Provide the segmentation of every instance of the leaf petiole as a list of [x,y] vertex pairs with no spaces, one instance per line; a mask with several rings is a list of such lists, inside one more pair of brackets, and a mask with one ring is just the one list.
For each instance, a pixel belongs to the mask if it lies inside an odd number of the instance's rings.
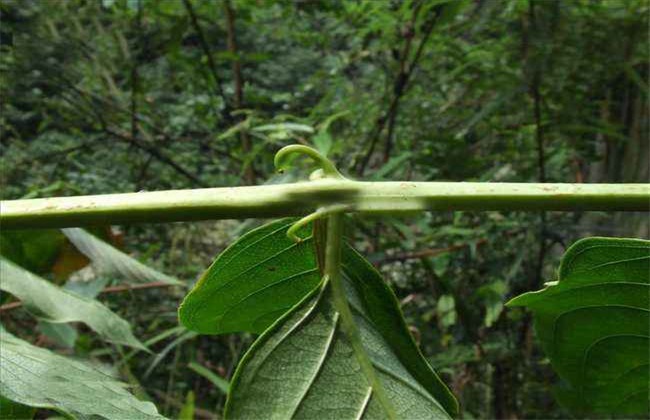
[[328,216],[325,255],[324,282],[330,282],[334,306],[340,316],[342,327],[349,340],[360,367],[370,386],[370,393],[374,392],[385,411],[389,419],[398,419],[395,410],[382,384],[379,379],[361,339],[360,334],[349,305],[343,287],[341,275],[342,270],[341,259],[341,254],[343,239],[343,212],[339,210]]

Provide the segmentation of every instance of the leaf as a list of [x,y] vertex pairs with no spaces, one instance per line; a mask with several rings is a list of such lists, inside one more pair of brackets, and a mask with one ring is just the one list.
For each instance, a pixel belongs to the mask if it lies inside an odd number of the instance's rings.
[[407,370],[445,409],[452,417],[457,415],[458,409],[458,404],[454,396],[440,379],[423,356],[412,337],[403,316],[398,299],[379,273],[373,266],[351,247],[346,245],[343,250],[343,268],[344,276],[353,286],[356,293],[360,298],[362,305],[374,327],[382,336]]
[[93,235],[79,228],[67,228],[62,230],[65,236],[74,244],[76,248],[90,259],[99,272],[105,275],[120,275],[129,282],[159,281],[171,284],[182,284],[180,281],[149,267],[124,253]]
[[404,152],[392,158],[371,176],[371,180],[376,181],[382,180],[399,168],[404,168],[406,163],[414,154],[410,152]]
[[10,400],[27,406],[52,409],[70,416],[86,419],[97,417],[120,420],[127,419],[155,419],[162,418],[152,403],[139,401],[125,389],[125,385],[86,363],[61,356],[45,349],[34,346],[14,336],[0,327],[0,342],[2,350],[0,354],[0,394]]
[[29,270],[36,273],[41,273],[48,272],[55,263],[65,239],[61,232],[54,230],[36,229],[28,231],[19,231],[3,230],[0,234],[0,255]]
[[209,381],[218,389],[223,393],[227,394],[230,386],[229,382],[207,368],[195,362],[191,362],[188,364],[188,368],[189,368]]
[[0,269],[2,276],[1,289],[15,296],[22,301],[25,308],[41,320],[56,323],[83,322],[104,338],[115,343],[128,345],[137,348],[144,349],[143,345],[133,336],[129,323],[120,317],[96,300],[89,299],[60,288],[45,280],[4,259],[0,258]]
[[292,307],[318,285],[320,279],[308,229],[304,229],[298,234],[307,238],[297,245],[286,237],[286,232],[295,219],[283,219],[253,230],[246,234],[220,254],[185,298],[179,309],[179,317],[182,324],[191,330],[206,334],[220,334],[239,331],[261,333],[280,316]]
[[186,396],[185,402],[180,411],[178,415],[179,420],[194,420],[195,402],[195,396],[193,391],[189,391]]
[[[226,418],[355,418],[386,418],[386,413],[376,397],[374,390],[362,372],[346,334],[342,331],[338,313],[334,308],[328,283],[315,290],[298,305],[284,316],[260,337],[246,354],[234,375],[225,413]],[[346,290],[362,340],[379,378],[399,418],[451,418],[442,406],[416,379],[407,369],[378,330],[363,307],[369,301],[354,290],[348,279]]]
[[38,328],[40,332],[60,346],[68,348],[73,348],[78,337],[78,334],[76,329],[68,324],[57,323],[53,323],[45,321],[39,321]]
[[[203,333],[222,333],[236,331],[259,332],[270,325],[288,310],[316,288],[320,281],[312,239],[307,228],[298,233],[304,240],[297,245],[286,237],[286,231],[295,219],[283,219],[258,228],[246,234],[217,257],[215,261],[184,300],[179,310],[180,321],[188,328]],[[375,269],[350,247],[345,247],[343,254],[343,269],[349,282],[354,288],[353,293],[363,297],[356,307],[363,308],[375,333],[384,339],[389,351],[416,382],[438,401],[451,413],[458,411],[456,401],[422,356],[414,342],[403,319],[397,300]]]
[[148,378],[153,371],[172,350],[181,345],[185,342],[194,338],[199,334],[192,331],[187,331],[183,329],[177,332],[177,337],[173,341],[163,348],[163,350],[156,354],[152,361],[148,367],[144,374],[144,379]]
[[275,124],[268,124],[255,127],[253,131],[263,132],[274,131],[290,131],[306,133],[310,134],[314,132],[313,127],[304,124],[292,123],[277,123]]
[[590,413],[626,416],[640,415],[646,418],[650,414],[648,397],[650,392],[649,364],[650,343],[650,241],[635,239],[601,238],[587,238],[577,242],[567,250],[561,261],[558,280],[541,291],[526,293],[510,301],[507,306],[526,306],[534,312],[535,328],[544,349],[557,373],[568,383],[568,389],[562,391],[561,401],[570,405],[573,410],[583,415]]
[[35,413],[35,409],[21,404],[19,404],[7,399],[0,395],[0,420],[14,420],[18,419],[23,420],[28,419],[32,419]]

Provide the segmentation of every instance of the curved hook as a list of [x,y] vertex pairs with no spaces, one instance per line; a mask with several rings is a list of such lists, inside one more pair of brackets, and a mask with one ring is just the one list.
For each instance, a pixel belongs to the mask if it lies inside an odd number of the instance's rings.
[[324,177],[344,178],[331,161],[315,149],[304,145],[290,145],[284,147],[277,152],[274,159],[275,166],[279,172],[283,172],[289,164],[288,159],[289,156],[296,153],[305,155],[311,158],[318,164]]
[[297,234],[297,231],[314,220],[331,215],[332,214],[342,212],[350,209],[351,205],[341,204],[336,204],[330,206],[322,207],[318,209],[314,212],[302,218],[294,223],[287,231],[287,237],[297,243],[301,242],[304,238],[300,238]]

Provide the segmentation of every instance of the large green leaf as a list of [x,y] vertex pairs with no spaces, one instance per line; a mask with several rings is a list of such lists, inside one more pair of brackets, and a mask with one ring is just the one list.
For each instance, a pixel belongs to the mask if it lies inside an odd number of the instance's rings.
[[0,257],[0,270],[2,277],[0,284],[1,289],[19,298],[30,312],[42,320],[54,323],[83,322],[103,337],[111,342],[128,345],[137,348],[144,349],[143,345],[132,335],[130,324],[96,300],[90,299],[58,287],[47,281]]
[[551,283],[543,290],[524,294],[510,301],[508,306],[526,306],[534,312],[536,332],[555,370],[569,385],[559,393],[560,400],[581,415],[590,414],[628,416],[639,415],[646,418],[650,413],[649,404],[650,386],[650,241],[634,239],[602,238],[587,238],[574,244],[562,258],[558,281]]
[[458,404],[455,398],[433,370],[421,353],[410,333],[400,308],[399,302],[391,289],[384,281],[380,273],[366,260],[352,248],[346,245],[343,249],[342,261],[343,269],[343,277],[352,288],[348,290],[348,297],[354,307],[367,314],[367,320],[382,337],[401,363],[408,371],[446,410],[452,417],[458,413]]
[[[258,332],[274,322],[291,307],[299,302],[320,283],[313,243],[307,229],[299,234],[306,239],[297,245],[286,237],[286,231],[294,219],[284,219],[259,228],[245,235],[220,255],[184,301],[179,310],[180,321],[188,328],[204,333],[222,333],[234,331],[247,331]],[[366,341],[368,345],[376,345],[393,358],[392,362],[406,372],[409,378],[452,415],[458,410],[456,401],[422,356],[412,338],[402,316],[397,299],[376,270],[350,247],[345,247],[343,254],[343,268],[350,294],[358,313],[363,315],[365,337],[376,337],[375,342]],[[267,332],[259,339],[265,341],[271,333]],[[319,303],[326,306],[330,303]]]
[[[180,320],[187,328],[205,334],[218,334],[239,331],[261,333],[279,317],[297,303],[319,283],[320,279],[313,250],[311,236],[299,243],[295,243],[286,237],[286,232],[295,219],[283,219],[253,230],[243,236],[219,255],[184,300],[179,309]],[[305,237],[310,233],[307,229],[298,233]]]
[[150,419],[161,418],[153,404],[138,400],[125,389],[126,386],[105,373],[83,362],[58,355],[48,350],[34,346],[14,336],[5,330],[0,328],[0,395],[10,400],[27,406],[52,409],[81,419],[102,418],[121,420],[126,419]]
[[[312,418],[365,419],[386,418],[387,414],[361,369],[347,336],[341,327],[338,313],[334,308],[329,288],[327,284],[313,292],[301,303],[284,316],[260,337],[246,354],[235,373],[226,408],[226,417],[239,419],[258,418],[284,419],[291,418]],[[378,330],[364,309],[364,298],[355,291],[350,281],[346,281],[346,293],[354,313],[364,347],[396,413],[400,418],[417,419],[451,418],[442,404],[415,379],[392,350],[387,340]]]

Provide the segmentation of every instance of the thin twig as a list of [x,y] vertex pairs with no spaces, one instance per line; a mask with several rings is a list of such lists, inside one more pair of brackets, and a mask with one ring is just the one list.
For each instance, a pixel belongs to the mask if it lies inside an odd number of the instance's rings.
[[[165,287],[178,286],[178,285],[160,281],[155,281],[157,282],[153,282],[138,284],[128,284],[116,286],[107,287],[100,291],[100,294],[116,293],[120,292]],[[17,301],[15,302],[11,302],[0,306],[0,312],[9,311],[18,308],[22,306],[22,301]]]
[[398,261],[402,261],[412,259],[416,259],[435,256],[445,253],[458,251],[471,246],[479,246],[487,243],[489,241],[485,238],[477,241],[472,244],[468,243],[453,245],[448,247],[427,249],[411,252],[398,254],[390,256],[387,256],[379,260],[378,263],[384,263]]
[[198,186],[206,187],[207,185],[194,174],[188,171],[162,152],[152,145],[148,145],[144,142],[130,136],[129,134],[118,131],[105,125],[104,130],[107,134],[109,134],[134,146],[148,153],[161,162],[166,164],[171,167],[176,171],[187,178]]
[[370,139],[370,144],[365,154],[361,159],[356,166],[356,175],[362,176],[374,152],[381,134],[388,123],[388,132],[384,154],[384,161],[388,160],[392,147],[392,140],[397,113],[400,101],[403,96],[406,92],[412,75],[422,55],[425,46],[432,32],[440,12],[437,7],[434,13],[424,26],[421,40],[412,60],[408,64],[408,60],[414,34],[409,31],[414,31],[414,27],[421,4],[420,2],[413,11],[412,20],[408,23],[412,26],[406,30],[404,47],[400,55],[400,70],[395,79],[393,86],[393,97],[385,114],[378,118],[375,126],[369,137]]
[[194,29],[197,34],[202,49],[207,59],[207,63],[214,81],[216,91],[222,99],[224,103],[224,107],[221,113],[225,121],[231,121],[231,107],[230,107],[222,86],[222,81],[218,73],[215,61],[203,30],[199,22],[195,11],[190,0],[183,0],[183,3],[187,11]]
[[[244,105],[243,88],[244,83],[242,75],[241,62],[238,55],[238,51],[235,27],[235,13],[230,0],[225,0],[223,4],[226,18],[227,36],[228,47],[229,51],[232,55],[232,69],[235,86],[234,106],[235,110],[242,109]],[[247,155],[252,149],[250,137],[246,129],[239,130],[239,133],[243,153]],[[252,162],[249,162],[244,169],[244,176],[246,183],[250,185],[254,184],[255,178],[255,174]]]

